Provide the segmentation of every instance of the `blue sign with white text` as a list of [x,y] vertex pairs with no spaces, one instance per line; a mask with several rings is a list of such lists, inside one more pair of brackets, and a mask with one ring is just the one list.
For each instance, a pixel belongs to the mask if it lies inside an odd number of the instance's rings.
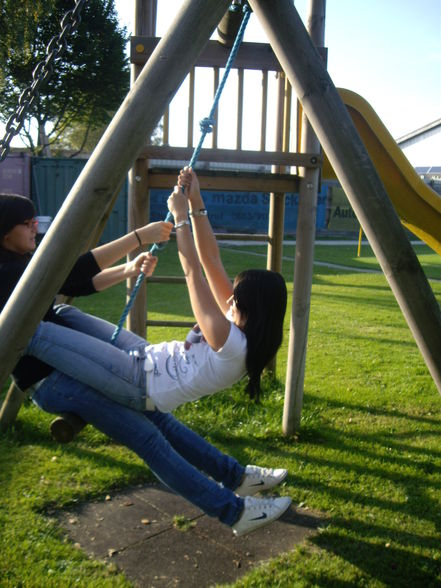
[[[270,197],[268,193],[245,192],[203,191],[203,198],[210,217],[210,221],[215,231],[220,232],[233,232],[264,233],[268,231],[269,208]],[[284,230],[285,234],[292,234],[296,232],[297,225],[298,205],[299,198],[298,194],[290,193],[285,196],[285,217]],[[167,209],[167,200],[170,194],[168,190],[155,190],[151,190],[150,201],[151,221],[161,220],[165,217]],[[328,187],[324,183],[318,196],[316,226],[317,229],[325,229]]]

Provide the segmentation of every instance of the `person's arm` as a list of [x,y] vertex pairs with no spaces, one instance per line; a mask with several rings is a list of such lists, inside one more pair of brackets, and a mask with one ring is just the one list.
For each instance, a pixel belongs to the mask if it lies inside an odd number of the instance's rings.
[[203,213],[206,211],[203,199],[201,194],[197,177],[194,171],[190,168],[184,168],[181,172],[179,178],[179,185],[185,188],[185,194],[188,199],[190,207],[189,211],[192,224],[194,239],[198,255],[212,292],[221,310],[226,313],[229,307],[226,301],[230,298],[233,293],[233,287],[223,265],[216,239],[211,226],[208,215]]
[[124,264],[115,268],[108,267],[132,251],[140,245],[139,241],[143,244],[160,241],[168,241],[173,224],[163,221],[148,224],[134,231],[120,238],[96,248],[80,256],[60,289],[60,293],[69,296],[82,296],[91,294],[99,290],[105,289],[122,281],[128,277],[134,275],[132,266]]
[[207,282],[204,278],[201,265],[187,218],[188,214],[188,200],[177,185],[168,200],[168,206],[175,219],[177,242],[180,261],[185,276],[191,304],[194,315],[208,344],[217,351],[224,345],[230,332],[231,325],[224,315],[217,303]]
[[151,243],[168,241],[173,226],[170,222],[159,221],[144,226],[137,229],[120,238],[95,248],[91,251],[100,269],[108,268],[123,257],[140,246]]
[[157,263],[157,258],[148,253],[142,253],[133,260],[127,263],[105,269],[97,274],[91,280],[96,291],[101,291],[106,289],[125,280],[130,277],[136,277],[142,272],[148,277],[152,275]]

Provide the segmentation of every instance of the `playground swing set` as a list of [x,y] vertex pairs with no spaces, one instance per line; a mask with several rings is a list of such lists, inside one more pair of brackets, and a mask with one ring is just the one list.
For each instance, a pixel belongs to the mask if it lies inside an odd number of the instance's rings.
[[[262,114],[266,109],[265,80],[270,70],[279,71],[278,122],[275,152],[266,151],[263,139],[260,151],[246,152],[240,149],[240,127],[236,150],[217,149],[215,132],[212,149],[202,150],[203,137],[210,131],[223,85],[218,85],[209,124],[203,127],[201,140],[189,163],[194,166],[196,159],[273,165],[272,174],[235,174],[198,172],[202,188],[222,189],[267,190],[271,193],[267,267],[280,270],[282,252],[284,196],[286,192],[298,191],[299,199],[293,303],[291,317],[283,428],[285,435],[291,435],[300,425],[312,275],[317,193],[320,172],[326,177],[336,176],[345,191],[407,321],[434,381],[441,394],[441,316],[440,309],[397,215],[396,208],[406,225],[441,254],[441,206],[439,196],[428,188],[423,190],[391,143],[388,135],[371,114],[360,123],[360,111],[368,111],[351,92],[338,92],[327,73],[322,50],[324,36],[325,0],[311,0],[307,31],[291,0],[252,0],[234,3],[234,10],[229,10],[229,0],[186,0],[166,34],[161,40],[153,38],[157,0],[137,0],[137,14],[147,14],[147,20],[135,24],[137,36],[132,38],[132,57],[137,79],[71,191],[1,315],[0,330],[1,383],[7,379],[28,340],[91,234],[111,208],[117,190],[130,166],[131,226],[138,227],[137,210],[146,209],[145,200],[149,188],[172,186],[178,170],[149,170],[148,158],[189,161],[189,148],[145,146],[145,137],[150,136],[164,112],[164,129],[167,134],[167,107],[186,76],[198,64],[215,68],[215,81],[220,67],[225,67],[227,76],[232,64],[226,67],[228,49],[215,41],[209,41],[212,31],[223,21],[227,40],[233,12],[244,5],[244,16],[231,53],[239,73],[239,107],[243,97],[243,71],[249,67],[263,70]],[[145,331],[145,296],[134,297],[141,287],[142,277],[137,282],[115,333],[116,338],[126,316],[129,329]],[[11,386],[0,412],[0,430],[4,429],[15,419],[25,394]],[[250,14],[248,6],[260,21],[271,44],[239,43]],[[300,154],[288,151],[292,86],[300,103],[297,131]],[[415,200],[407,209],[400,200],[396,184],[406,183]],[[385,156],[391,157],[404,180],[397,179],[399,174],[386,174]],[[288,173],[288,166],[297,168],[299,174]],[[265,135],[265,118],[263,114],[261,130]],[[151,33],[149,37],[139,37],[146,30]],[[321,158],[321,147],[327,155]]]

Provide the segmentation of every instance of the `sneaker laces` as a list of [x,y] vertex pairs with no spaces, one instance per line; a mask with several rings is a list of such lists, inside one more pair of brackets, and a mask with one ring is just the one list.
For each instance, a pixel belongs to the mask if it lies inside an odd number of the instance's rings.
[[264,508],[274,508],[274,498],[257,498],[248,496],[244,499],[245,501],[245,509],[249,511],[260,510]]
[[274,477],[273,472],[273,470],[269,468],[263,468],[256,466],[247,466],[245,473],[246,477],[257,479],[270,477]]

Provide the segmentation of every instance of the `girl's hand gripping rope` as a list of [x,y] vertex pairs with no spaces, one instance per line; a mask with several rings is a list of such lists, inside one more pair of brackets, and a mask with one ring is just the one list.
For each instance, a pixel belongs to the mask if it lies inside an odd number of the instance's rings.
[[157,222],[153,222],[146,225],[137,229],[135,229],[143,245],[145,244],[158,242],[162,243],[168,241],[170,238],[170,234],[173,227],[172,223],[164,221],[159,221]]
[[182,169],[178,178],[178,185],[183,189],[185,194],[189,201],[190,205],[192,209],[199,207],[202,202],[202,200],[198,178],[191,167],[186,167]]
[[149,277],[153,274],[157,264],[158,258],[150,253],[142,253],[132,260],[126,264],[126,268],[125,272],[127,277],[135,277],[142,273],[147,277]]
[[188,221],[188,201],[186,195],[182,191],[182,190],[179,186],[175,186],[173,192],[169,197],[167,202],[168,208],[170,212],[173,216],[175,220],[175,226],[179,225],[180,223]]

